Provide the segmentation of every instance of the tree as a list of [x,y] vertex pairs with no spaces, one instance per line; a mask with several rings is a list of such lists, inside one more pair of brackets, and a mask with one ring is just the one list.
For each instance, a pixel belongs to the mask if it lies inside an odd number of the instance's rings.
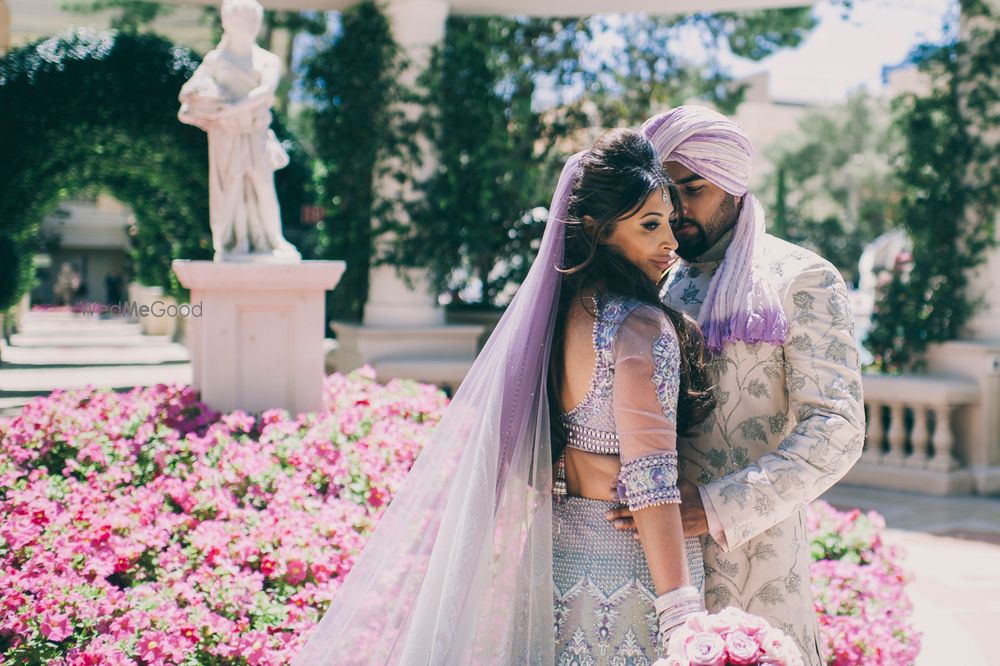
[[978,294],[968,293],[969,272],[985,262],[988,250],[995,245],[996,224],[1000,208],[1000,165],[996,129],[1000,124],[1000,102],[997,63],[1000,59],[1000,20],[987,4],[978,0],[961,0],[961,12],[969,27],[965,34],[944,46],[928,46],[918,49],[912,57],[931,82],[931,90],[925,95],[910,94],[899,99],[897,123],[905,143],[897,168],[898,179],[903,184],[899,215],[913,242],[913,268],[908,274],[898,273],[876,302],[873,325],[867,340],[881,372],[896,372],[917,366],[929,344],[958,338],[979,307]]
[[762,187],[764,200],[773,202],[775,213],[771,230],[779,236],[813,249],[836,265],[849,282],[857,279],[857,264],[865,246],[881,234],[898,225],[901,188],[893,169],[892,158],[900,149],[900,136],[892,126],[889,106],[865,93],[852,95],[844,105],[812,111],[801,119],[796,130],[782,138],[771,151],[773,167]]
[[501,303],[510,297],[503,290],[522,281],[545,219],[532,210],[545,202],[550,167],[569,132],[586,124],[586,118],[569,109],[570,120],[563,111],[544,113],[531,105],[540,73],[558,78],[565,58],[571,56],[570,32],[551,21],[452,16],[448,20],[445,40],[435,54],[422,82],[427,90],[420,130],[436,147],[437,168],[419,187],[422,196],[408,207],[410,225],[392,230],[400,240],[388,259],[392,264],[429,267],[436,290],[462,292],[460,299],[482,305]]
[[[810,7],[748,12],[697,13],[672,16],[654,16],[630,14],[595,17],[589,21],[591,34],[600,34],[605,41],[610,34],[617,38],[616,48],[609,53],[603,53],[593,62],[584,61],[585,77],[589,92],[585,97],[597,105],[601,127],[609,127],[621,124],[637,125],[655,112],[680,100],[697,97],[712,103],[725,113],[734,111],[742,99],[743,87],[734,83],[719,58],[720,53],[727,51],[734,55],[758,61],[782,49],[798,46],[816,24]],[[682,56],[675,46],[683,36],[700,40],[707,60],[700,64]]]
[[339,33],[304,62],[303,86],[308,102],[302,121],[320,163],[317,174],[327,215],[319,226],[318,257],[346,260],[347,269],[338,286],[328,298],[328,318],[360,321],[368,292],[368,277],[373,245],[372,222],[384,215],[384,208],[376,195],[375,179],[386,176],[380,169],[397,145],[392,105],[399,93],[396,84],[398,69],[397,52],[387,20],[373,2],[362,2],[343,13]]
[[[398,238],[393,263],[429,267],[436,287],[480,306],[503,305],[526,274],[544,225],[549,196],[564,157],[590,144],[598,128],[637,124],[654,112],[695,95],[707,98],[729,111],[742,94],[718,64],[717,51],[723,47],[757,59],[784,45],[796,45],[813,24],[808,8],[737,14],[700,14],[689,17],[658,17],[631,15],[574,20],[450,16],[444,41],[436,51],[424,81],[426,113],[420,129],[437,147],[437,169],[416,188],[424,195],[409,210],[413,223],[393,230]],[[710,61],[701,64],[682,59],[671,48],[684,30],[700,30],[709,44]],[[755,39],[750,38],[761,26],[778,26]]]

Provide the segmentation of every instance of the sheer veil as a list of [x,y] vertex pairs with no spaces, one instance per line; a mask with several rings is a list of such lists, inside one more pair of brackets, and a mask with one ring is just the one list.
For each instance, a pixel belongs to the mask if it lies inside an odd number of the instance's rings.
[[537,256],[527,276],[439,423],[425,448],[301,653],[292,661],[295,666],[358,664],[499,664],[554,663],[551,527],[551,452],[546,391],[547,369],[558,299],[567,202],[578,171],[579,154],[569,159],[561,174]]

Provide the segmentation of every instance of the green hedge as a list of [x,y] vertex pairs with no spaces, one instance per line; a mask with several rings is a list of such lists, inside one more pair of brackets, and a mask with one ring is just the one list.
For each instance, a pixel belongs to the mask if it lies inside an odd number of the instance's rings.
[[[174,295],[183,295],[169,267],[173,258],[212,259],[208,219],[207,144],[204,132],[177,121],[177,93],[200,62],[195,54],[156,35],[77,30],[14,49],[0,60],[0,156],[0,252],[17,258],[12,264],[0,261],[0,309],[10,306],[29,288],[30,263],[40,222],[60,201],[85,188],[104,190],[133,209],[138,226],[131,250],[137,279],[144,284],[161,286]],[[297,222],[299,208],[308,190],[309,168],[303,164],[301,149],[291,142],[292,165],[277,173],[277,183],[283,206],[284,223],[293,242],[304,234]],[[281,123],[274,126],[282,137]]]

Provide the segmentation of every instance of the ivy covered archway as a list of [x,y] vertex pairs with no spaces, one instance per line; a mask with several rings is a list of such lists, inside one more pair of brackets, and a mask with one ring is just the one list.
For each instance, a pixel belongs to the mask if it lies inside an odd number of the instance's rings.
[[[169,266],[173,258],[211,259],[212,253],[208,221],[206,140],[204,133],[177,121],[178,91],[200,62],[194,53],[155,35],[77,30],[13,50],[0,59],[0,214],[0,310],[14,304],[30,286],[31,263],[41,220],[63,199],[86,187],[104,190],[133,209],[138,229],[131,248],[137,279],[144,284],[162,286],[171,294],[181,291]],[[300,148],[293,143],[289,147],[292,163],[276,175],[285,226],[296,243],[299,210],[310,176]],[[274,125],[279,137],[284,135],[278,122]]]

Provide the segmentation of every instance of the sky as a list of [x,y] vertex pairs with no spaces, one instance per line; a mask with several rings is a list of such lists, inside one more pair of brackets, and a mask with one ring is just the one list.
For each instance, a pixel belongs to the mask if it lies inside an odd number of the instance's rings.
[[770,74],[770,93],[775,100],[817,103],[833,103],[844,100],[851,90],[863,86],[876,93],[881,87],[882,68],[901,63],[913,48],[921,43],[941,41],[946,17],[956,4],[953,0],[857,0],[848,17],[844,18],[842,8],[825,1],[817,3],[813,10],[820,23],[797,49],[781,51],[763,61],[755,62],[730,57],[727,61],[733,74],[738,77],[766,70]]

